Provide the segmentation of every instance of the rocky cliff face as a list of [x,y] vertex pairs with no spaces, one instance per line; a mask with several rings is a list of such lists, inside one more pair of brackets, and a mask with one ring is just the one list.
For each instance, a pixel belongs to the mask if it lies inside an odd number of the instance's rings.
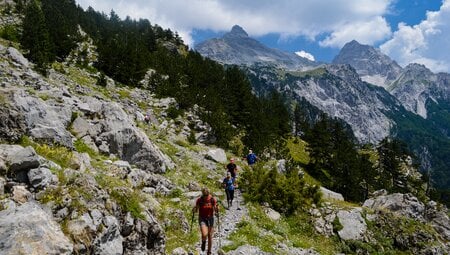
[[[139,213],[130,209],[123,199],[132,200],[134,190],[118,180],[131,178],[139,173],[140,179],[139,185],[166,190],[173,188],[169,182],[157,174],[175,166],[135,123],[134,115],[130,115],[122,104],[112,102],[106,95],[95,91],[95,87],[82,86],[67,75],[51,70],[48,79],[32,71],[32,66],[16,49],[0,46],[0,63],[2,70],[0,77],[0,100],[2,116],[0,123],[0,139],[6,142],[18,142],[22,137],[22,144],[30,144],[34,147],[23,147],[19,145],[0,145],[1,214],[0,229],[2,254],[33,254],[37,252],[48,254],[162,254],[165,249],[165,234],[155,216],[154,206],[140,206]],[[140,203],[147,203],[153,199],[141,197]],[[114,160],[109,162],[99,156],[104,155]],[[95,82],[84,72],[87,81]],[[90,153],[71,152],[75,149]],[[64,67],[76,71],[74,67]],[[119,183],[111,185],[114,180]]]
[[391,129],[394,123],[387,113],[401,111],[402,107],[398,101],[383,89],[369,84],[361,80],[353,68],[348,65],[328,65],[320,68],[304,72],[286,72],[281,78],[279,74],[284,72],[277,69],[264,67],[254,67],[249,69],[250,76],[262,83],[282,91],[288,92],[292,92],[301,98],[305,99],[313,105],[330,116],[342,119],[351,126],[356,137],[363,142],[377,142],[389,135]]
[[320,64],[301,57],[300,57],[293,53],[289,53],[267,47],[255,39],[249,37],[247,33],[239,26],[235,25],[230,32],[225,34],[222,38],[210,39],[195,46],[195,49],[204,56],[225,64],[250,65],[257,63],[266,63],[266,64],[289,69],[307,69]]
[[[443,73],[434,74],[429,69],[422,65],[418,64],[411,64],[402,68],[394,61],[374,47],[360,44],[355,40],[344,45],[340,52],[332,62],[336,64],[349,64],[354,68],[363,80],[369,83],[383,87],[398,99],[407,110],[426,118],[431,107],[427,104],[433,102],[438,104],[443,101],[448,103],[448,92],[450,88],[449,82],[449,74]],[[445,102],[443,107],[446,107]]]

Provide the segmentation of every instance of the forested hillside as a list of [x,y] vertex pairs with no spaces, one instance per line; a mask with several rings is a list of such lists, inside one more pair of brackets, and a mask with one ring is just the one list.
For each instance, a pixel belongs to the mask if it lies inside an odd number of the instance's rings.
[[[187,48],[177,34],[168,29],[164,29],[157,25],[153,25],[147,20],[133,20],[128,17],[122,21],[113,10],[109,15],[97,12],[91,8],[85,11],[75,5],[75,1],[44,0],[40,3],[32,0],[24,9],[23,33],[20,37],[21,44],[28,52],[27,56],[36,63],[38,68],[44,73],[47,66],[54,60],[63,60],[69,53],[83,39],[79,32],[79,28],[93,39],[98,51],[98,58],[93,67],[108,76],[126,85],[148,89],[158,95],[176,97],[179,107],[173,111],[174,117],[182,111],[197,105],[204,109],[201,114],[203,120],[212,126],[217,144],[227,147],[231,138],[237,135],[241,135],[246,146],[260,151],[277,141],[290,131],[288,113],[284,108],[281,100],[275,91],[266,97],[258,98],[252,94],[250,84],[244,74],[234,67],[226,68],[215,62],[204,58],[199,54]],[[85,52],[81,52],[77,62],[80,67],[92,68],[84,57]],[[145,76],[150,68],[155,72],[145,84],[139,83]],[[99,84],[105,83],[100,76]]]
[[[29,246],[49,254],[184,254],[200,251],[200,237],[195,225],[192,206],[203,187],[208,187],[219,201],[223,227],[214,238],[214,250],[230,255],[237,254],[441,254],[449,250],[450,226],[446,208],[428,198],[429,186],[402,142],[387,138],[378,145],[358,145],[349,125],[326,115],[306,101],[294,100],[295,95],[268,90],[260,93],[252,88],[248,76],[235,66],[223,66],[187,48],[176,33],[144,20],[120,19],[113,11],[107,15],[91,9],[83,10],[70,0],[16,1],[15,5],[3,7],[0,11],[15,22],[0,20],[0,141],[0,254],[22,254]],[[228,160],[234,157],[239,168],[235,204],[224,206],[223,178]],[[250,148],[257,152],[258,160],[252,167],[242,159]]]

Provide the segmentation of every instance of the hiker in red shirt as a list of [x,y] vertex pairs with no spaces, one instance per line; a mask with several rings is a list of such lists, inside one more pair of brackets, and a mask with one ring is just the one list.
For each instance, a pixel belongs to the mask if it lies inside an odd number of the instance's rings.
[[214,230],[214,214],[218,215],[218,204],[216,199],[212,196],[207,188],[202,188],[202,196],[196,200],[196,205],[193,209],[194,213],[198,211],[199,213],[199,222],[202,239],[201,249],[204,253],[206,244],[206,239],[208,239],[208,250],[207,255],[211,254],[212,243],[212,239]]

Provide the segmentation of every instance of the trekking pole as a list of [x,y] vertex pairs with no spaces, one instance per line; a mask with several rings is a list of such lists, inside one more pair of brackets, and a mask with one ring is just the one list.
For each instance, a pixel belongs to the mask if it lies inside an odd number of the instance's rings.
[[221,248],[221,236],[220,238],[221,234],[221,233],[220,217],[219,217],[220,215],[218,211],[217,215],[218,223],[218,229],[219,245],[219,251]]

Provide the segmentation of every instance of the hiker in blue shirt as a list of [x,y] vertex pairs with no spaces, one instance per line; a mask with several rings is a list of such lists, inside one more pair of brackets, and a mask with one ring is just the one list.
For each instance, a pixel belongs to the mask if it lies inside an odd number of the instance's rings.
[[228,205],[228,209],[231,208],[234,197],[234,191],[236,187],[235,177],[233,179],[230,172],[227,172],[227,177],[225,178],[224,179],[222,184],[225,189],[225,191],[227,198]]
[[249,166],[251,166],[255,164],[258,159],[259,158],[255,155],[257,154],[254,154],[252,150],[249,150],[249,152],[247,156],[246,157],[247,162]]

